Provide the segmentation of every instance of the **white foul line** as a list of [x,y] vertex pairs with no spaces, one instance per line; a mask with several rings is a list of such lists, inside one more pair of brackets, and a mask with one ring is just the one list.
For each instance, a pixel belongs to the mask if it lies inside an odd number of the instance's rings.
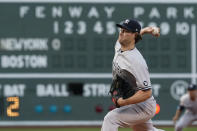
[[191,67],[192,79],[192,83],[195,84],[196,84],[196,76],[195,78],[196,72],[196,25],[194,24],[192,24],[191,29]]
[[[1,121],[0,124],[1,127],[6,126],[10,126],[8,127],[15,126],[13,127],[18,126],[101,126],[103,121],[99,121],[95,120],[94,122],[94,120],[90,121],[85,120],[80,121],[76,120],[77,121],[71,121],[64,120],[60,121]],[[169,120],[153,120],[153,124],[156,125],[160,126],[165,125],[173,125],[173,121]],[[197,125],[197,122],[195,122],[191,125]]]

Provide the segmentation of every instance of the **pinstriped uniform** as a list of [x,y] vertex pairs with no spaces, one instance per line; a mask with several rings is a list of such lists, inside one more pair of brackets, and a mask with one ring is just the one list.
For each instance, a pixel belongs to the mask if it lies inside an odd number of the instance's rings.
[[[133,128],[134,131],[157,131],[157,129],[153,127],[153,125],[151,119],[154,116],[156,108],[156,102],[152,95],[152,97],[143,102],[138,103],[120,107],[115,109],[111,111],[105,116],[101,131],[118,131],[118,127],[129,127]],[[121,70],[126,70],[130,72],[135,78],[135,81],[137,86],[137,90],[146,90],[151,88],[151,85],[150,78],[147,65],[143,57],[137,48],[130,50],[122,52],[120,49],[120,43],[117,42],[115,48],[115,55],[113,61],[113,65],[112,69],[113,79],[120,73],[121,73]]]
[[114,79],[117,73],[118,75],[120,71],[124,69],[130,72],[136,78],[136,82],[138,90],[146,90],[151,88],[150,76],[149,75],[148,67],[145,60],[141,54],[138,50],[139,49],[135,48],[134,49],[122,52],[121,53],[120,46],[120,45],[117,41],[115,48],[115,55],[113,61],[113,65],[112,70],[113,68],[112,74],[113,72],[113,77]]

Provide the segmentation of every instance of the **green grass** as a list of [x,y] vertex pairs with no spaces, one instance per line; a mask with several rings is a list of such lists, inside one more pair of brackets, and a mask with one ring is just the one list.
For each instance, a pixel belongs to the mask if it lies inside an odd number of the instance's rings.
[[[100,131],[100,128],[0,128],[0,131]],[[191,128],[187,128],[182,131],[197,131],[197,127],[189,127]],[[161,128],[159,129],[164,129],[166,131],[174,131],[174,128]],[[119,131],[131,131],[133,130],[126,128],[128,129],[121,129],[123,128],[119,129]]]

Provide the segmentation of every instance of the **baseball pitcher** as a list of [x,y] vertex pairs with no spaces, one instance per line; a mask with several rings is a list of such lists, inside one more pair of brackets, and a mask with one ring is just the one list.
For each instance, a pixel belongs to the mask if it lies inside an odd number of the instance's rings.
[[148,68],[145,60],[141,54],[135,46],[142,38],[142,34],[151,34],[157,37],[159,36],[159,29],[155,30],[155,29],[151,27],[147,27],[141,30],[141,26],[138,21],[130,19],[126,19],[123,23],[117,25],[120,29],[119,37],[115,46],[115,55],[113,61],[113,80],[110,91],[112,97],[112,101],[113,101],[117,108],[109,112],[104,118],[104,119],[101,131],[118,131],[118,127],[129,127],[136,131],[158,131],[158,129],[154,128],[151,119],[155,114],[156,106],[156,102],[152,95],[151,83]]

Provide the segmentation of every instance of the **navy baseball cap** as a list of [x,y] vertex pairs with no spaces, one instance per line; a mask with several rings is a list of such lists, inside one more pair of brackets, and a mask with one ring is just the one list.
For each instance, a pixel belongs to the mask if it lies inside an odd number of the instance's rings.
[[138,21],[131,19],[126,19],[126,20],[120,23],[121,24],[116,24],[117,27],[125,29],[132,32],[136,32],[140,33],[141,29],[141,26]]
[[190,91],[195,90],[197,90],[197,86],[194,84],[190,84],[188,87],[189,92]]

